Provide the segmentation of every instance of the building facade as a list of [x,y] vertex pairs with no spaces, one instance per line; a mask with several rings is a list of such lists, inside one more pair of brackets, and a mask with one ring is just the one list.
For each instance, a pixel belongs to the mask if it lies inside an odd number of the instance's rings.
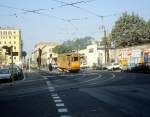
[[105,64],[105,51],[104,47],[101,46],[100,43],[96,42],[92,44],[87,46],[86,49],[82,50],[79,51],[79,52],[81,56],[81,68],[83,65],[83,67],[85,66],[90,67],[97,66],[101,66]]
[[41,42],[37,44],[36,44],[34,48],[34,51],[32,53],[32,61],[37,62],[37,59],[39,55],[39,50],[38,52],[39,48],[42,50],[41,57],[41,65],[44,67],[48,65],[50,63],[55,63],[57,58],[57,54],[53,52],[53,48],[54,48],[59,44],[52,42]]
[[18,55],[13,57],[13,60],[15,64],[19,64],[21,61],[22,45],[21,35],[21,31],[19,29],[9,28],[0,28],[0,47],[1,47],[0,51],[0,55],[3,59],[1,60],[0,64],[10,64],[11,62],[11,57],[10,55],[6,55],[5,53],[5,49],[1,48],[4,46],[8,46],[8,47],[12,46],[12,51],[14,52],[18,52]]

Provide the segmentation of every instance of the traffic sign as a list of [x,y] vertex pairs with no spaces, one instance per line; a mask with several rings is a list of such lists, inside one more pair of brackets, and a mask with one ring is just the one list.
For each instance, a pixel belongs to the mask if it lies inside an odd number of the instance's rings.
[[14,56],[18,56],[18,52],[12,52],[13,57]]

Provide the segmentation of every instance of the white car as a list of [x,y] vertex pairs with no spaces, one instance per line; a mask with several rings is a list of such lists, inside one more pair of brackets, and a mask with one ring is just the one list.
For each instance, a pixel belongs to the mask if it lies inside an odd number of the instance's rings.
[[0,69],[0,79],[11,79],[11,74],[9,69]]
[[57,69],[58,65],[57,67],[57,64],[52,64],[52,68]]
[[121,69],[119,64],[115,63],[113,63],[113,64],[106,67],[108,70],[116,70]]

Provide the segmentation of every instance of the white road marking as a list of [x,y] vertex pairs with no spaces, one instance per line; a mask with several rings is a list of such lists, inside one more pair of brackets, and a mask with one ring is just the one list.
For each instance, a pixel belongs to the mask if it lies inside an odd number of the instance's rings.
[[50,81],[46,81],[46,82],[48,86],[52,85]]
[[89,83],[89,82],[97,80],[103,76],[101,75],[99,75],[99,76],[92,79],[91,79],[77,83],[64,85],[57,85],[54,87],[58,87],[69,86],[73,86],[76,85],[74,86],[79,85],[85,83]]
[[48,78],[55,77],[57,76],[41,76],[44,77]]
[[53,101],[56,103],[59,103],[63,101],[60,99],[58,99]]
[[44,77],[43,76],[44,80],[48,80],[48,78],[46,77]]
[[112,74],[112,78],[115,78],[116,77],[115,74]]
[[59,107],[65,106],[64,103],[56,103],[56,106]]
[[69,115],[62,115],[59,117],[72,117]]
[[[105,82],[113,79],[116,77],[115,74],[112,73],[112,77],[111,77],[108,79],[101,82]],[[97,83],[97,81],[96,83],[91,83],[86,85],[92,86],[91,85],[99,84]]]
[[24,76],[23,81],[26,79],[26,76],[24,72],[23,74],[23,78]]
[[80,73],[76,74],[68,74],[58,75],[61,76],[82,76],[93,75],[97,75],[99,73]]
[[58,94],[51,94],[51,96],[52,96],[55,97],[53,96],[58,96]]
[[46,81],[46,82],[51,84],[51,81]]
[[48,90],[51,92],[52,92],[56,91],[53,89]]
[[54,90],[54,87],[48,87],[49,90]]
[[61,113],[68,112],[68,109],[66,108],[61,108],[57,110],[59,111],[57,112]]
[[60,97],[58,96],[56,96],[51,98],[55,99],[60,99]]

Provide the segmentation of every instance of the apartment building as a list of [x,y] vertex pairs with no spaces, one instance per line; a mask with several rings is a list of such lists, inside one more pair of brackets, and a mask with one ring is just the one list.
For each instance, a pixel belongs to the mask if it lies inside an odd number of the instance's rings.
[[19,29],[11,28],[0,28],[0,49],[1,47],[0,56],[4,59],[2,59],[0,64],[10,64],[11,62],[11,57],[10,55],[6,55],[5,53],[5,49],[2,49],[3,46],[9,46],[7,47],[13,46],[12,50],[14,51],[12,52],[18,52],[18,55],[13,57],[14,63],[16,64],[20,63],[21,59],[22,47],[21,32]]
[[86,49],[82,50],[79,51],[79,52],[81,56],[81,68],[82,66],[85,67],[83,66],[91,67],[95,65],[98,66],[104,65],[105,63],[105,51],[104,47],[100,45],[100,42],[93,42],[92,44],[87,46]]
[[55,62],[57,58],[57,54],[53,52],[53,48],[57,46],[59,44],[52,42],[39,42],[41,43],[37,43],[34,48],[34,51],[32,53],[32,61],[36,62],[39,54],[39,47],[42,51],[41,58],[41,65],[44,66],[48,65],[50,63],[55,63]]

